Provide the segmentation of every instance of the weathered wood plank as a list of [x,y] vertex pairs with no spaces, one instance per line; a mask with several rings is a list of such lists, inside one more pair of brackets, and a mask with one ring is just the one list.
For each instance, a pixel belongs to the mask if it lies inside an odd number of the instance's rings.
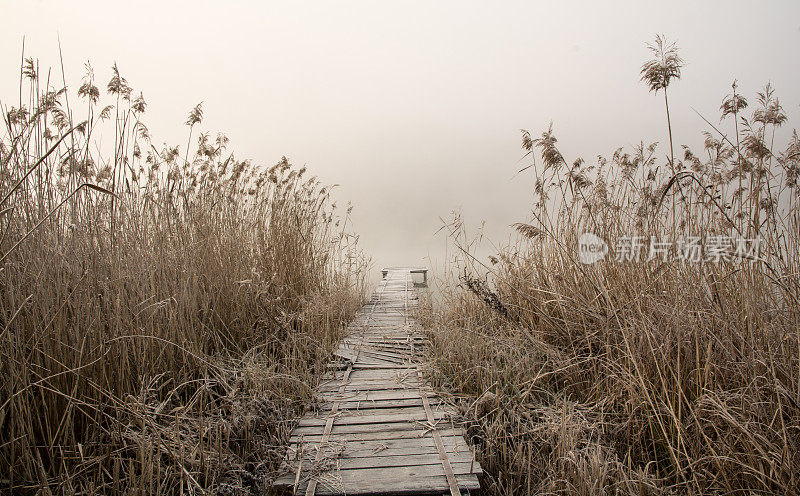
[[[360,383],[349,384],[345,388],[345,393],[354,392],[380,391],[397,390],[410,390],[415,388],[419,389],[419,384],[414,384],[400,383],[396,382],[382,382]],[[318,392],[323,393],[332,392],[338,390],[339,384],[335,383],[330,385],[320,386],[317,389]]]
[[[394,399],[386,400],[352,401],[340,401],[340,410],[356,410],[375,409],[392,408],[418,406],[422,406],[422,400],[420,396],[419,398]],[[314,406],[316,410],[329,410],[333,407],[333,402],[321,402]]]
[[[350,440],[346,442],[345,449],[350,452],[371,451],[378,453],[386,449],[409,448],[436,448],[434,441],[431,437],[427,436],[422,438],[410,439],[389,439],[367,440]],[[441,438],[446,451],[452,450],[457,453],[462,452],[472,452],[462,437],[456,436],[449,436]],[[314,450],[327,445],[318,441],[313,441],[305,440],[296,440],[289,445],[290,451],[295,452],[301,449],[310,450]]]
[[387,400],[408,399],[421,398],[419,387],[415,389],[380,390],[376,391],[343,391],[345,392],[332,391],[320,392],[317,396],[323,401],[368,401]]
[[[397,467],[421,467],[427,465],[440,466],[441,462],[437,453],[404,454],[389,456],[358,457],[340,458],[328,461],[326,467],[333,466],[329,472],[359,469],[392,468]],[[482,474],[482,468],[473,462],[472,454],[465,454],[450,455],[451,465],[456,475],[473,473],[477,475]],[[286,466],[287,473],[276,481],[277,484],[285,485],[293,484],[296,474],[296,466],[299,461],[295,461]],[[307,456],[302,463],[314,463]]]
[[359,389],[340,392],[336,391],[327,391],[321,392],[316,395],[317,400],[321,402],[331,402],[340,400],[354,402],[352,401],[369,402],[421,398],[420,389],[411,387],[401,388],[397,388],[378,390],[363,390]]
[[[364,378],[348,381],[347,386],[349,388],[363,389],[368,388],[385,387],[387,390],[396,388],[400,386],[405,386],[409,389],[413,388],[418,389],[425,386],[425,384],[410,377],[402,378],[395,376],[385,376],[387,377]],[[339,379],[332,379],[321,383],[316,389],[317,392],[330,392],[328,390],[337,388],[343,384],[343,381]],[[354,369],[358,371],[361,369]]]
[[[321,495],[343,494],[343,487],[350,494],[394,495],[446,491],[449,487],[444,475],[420,475],[426,472],[423,467],[418,468],[399,469],[395,468],[385,469],[373,469],[351,470],[340,472],[325,483],[320,484],[317,493]],[[468,490],[476,490],[480,488],[476,474],[458,474],[456,478],[461,489]]]
[[[427,420],[427,414],[423,411],[419,411],[415,413],[383,414],[379,409],[378,412],[373,414],[349,415],[342,415],[337,417],[335,421],[335,426],[362,424],[386,424],[398,422],[421,421]],[[327,420],[322,417],[308,417],[301,419],[298,423],[298,428],[303,427],[323,426]],[[434,418],[438,421],[451,417],[446,411],[433,412]]]
[[[354,364],[354,370],[365,370],[369,369],[390,370],[402,370],[400,369],[414,370],[417,366],[414,364],[405,365],[389,364],[376,364],[360,363],[361,362]],[[329,364],[329,367],[334,368],[339,368],[341,367],[333,364]]]
[[[381,445],[375,445],[371,448],[357,449],[353,449],[349,443],[337,458],[341,459],[362,458],[393,457],[406,456],[429,455],[435,457],[439,461],[437,447],[430,445],[418,445],[406,446],[398,448],[386,448]],[[446,452],[451,459],[456,460],[468,461],[473,459],[473,453],[464,446],[445,446]],[[317,444],[313,445],[302,445],[303,450],[299,451],[301,445],[293,445],[290,450],[288,458],[293,461],[298,459],[301,451],[304,459],[313,459]]]
[[[405,419],[401,421],[388,423],[337,424],[332,430],[333,434],[343,435],[389,431],[411,431],[418,430],[421,438],[424,430],[419,424],[411,420]],[[292,433],[294,436],[301,436],[320,435],[322,428],[321,426],[305,426],[295,428]]]
[[352,373],[352,377],[354,381],[377,379],[400,378],[401,380],[404,378],[413,378],[413,380],[417,380],[416,373],[416,367],[412,368],[404,369],[393,368],[387,369],[355,369]]
[[[341,478],[342,482],[348,479],[353,480],[359,480],[364,478],[381,479],[385,481],[403,482],[408,477],[441,477],[445,475],[437,455],[428,458],[414,457],[399,457],[395,458],[385,457],[370,459],[363,458],[347,460],[337,460],[332,469],[322,473],[336,478]],[[454,475],[466,475],[473,474],[477,475],[483,472],[474,472],[474,466],[469,459],[452,463]],[[294,484],[295,475],[289,473],[274,482],[281,485]],[[421,462],[413,465],[404,465],[404,459],[415,458]],[[319,479],[324,480],[324,476]]]
[[[341,433],[333,432],[328,436],[328,440],[336,442],[351,441],[376,440],[405,439],[417,439],[433,435],[431,431],[427,431],[420,429],[409,429],[405,430],[392,430],[372,432]],[[319,442],[323,441],[323,436],[314,434],[306,435],[299,434],[295,436],[294,432],[290,437],[290,442],[297,442],[301,441],[310,442]],[[449,436],[464,436],[465,432],[463,428],[456,427],[455,429],[445,429],[439,431],[442,437]]]
[[[340,409],[336,419],[337,423],[359,423],[357,417],[371,417],[379,415],[399,415],[416,416],[425,415],[424,408],[421,406],[416,406],[376,409]],[[321,410],[316,412],[310,412],[299,420],[299,425],[314,425],[325,422],[329,415],[329,411],[325,410]],[[457,414],[449,405],[441,404],[433,411],[446,417],[451,417],[455,418]],[[306,424],[303,422],[310,422]]]
[[[357,384],[384,383],[412,383],[418,387],[425,384],[417,378],[415,374],[410,373],[404,373],[376,370],[355,370],[348,384],[352,385]],[[325,386],[334,382],[341,384],[343,378],[339,377],[330,377],[323,380],[319,386]]]

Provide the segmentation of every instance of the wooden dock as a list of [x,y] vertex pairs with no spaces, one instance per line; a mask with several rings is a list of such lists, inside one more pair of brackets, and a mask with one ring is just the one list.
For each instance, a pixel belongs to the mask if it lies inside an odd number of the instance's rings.
[[284,475],[274,483],[298,494],[313,495],[348,494],[449,494],[459,496],[480,488],[477,475],[482,472],[463,436],[465,432],[455,419],[455,412],[438,398],[424,381],[417,364],[424,341],[411,315],[418,299],[411,268],[385,269],[384,278],[370,300],[358,313],[337,351],[330,375],[321,383],[316,392],[318,403],[301,419],[291,435]]

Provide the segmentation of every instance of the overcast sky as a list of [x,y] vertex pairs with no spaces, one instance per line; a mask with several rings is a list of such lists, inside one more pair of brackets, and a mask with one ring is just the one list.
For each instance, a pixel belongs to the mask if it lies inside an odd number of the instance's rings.
[[353,218],[363,246],[378,267],[388,265],[442,263],[442,240],[432,237],[452,210],[460,210],[472,226],[486,220],[486,233],[497,242],[507,237],[510,223],[527,220],[534,177],[515,173],[521,166],[520,127],[538,134],[552,121],[567,161],[581,156],[592,163],[598,154],[610,155],[617,146],[632,146],[641,140],[667,143],[663,97],[651,94],[639,80],[640,64],[650,56],[645,46],[658,32],[677,42],[687,63],[682,79],[669,87],[675,143],[698,144],[704,125],[691,106],[717,122],[719,105],[735,77],[748,98],[771,80],[789,116],[789,128],[798,125],[800,115],[800,1],[549,2],[395,1],[268,2],[206,1],[65,2],[0,0],[3,29],[0,33],[0,101],[16,104],[22,36],[27,54],[39,59],[41,67],[57,66],[60,37],[68,85],[78,88],[85,60],[91,61],[102,89],[115,62],[136,91],[142,91],[149,105],[146,119],[155,142],[185,145],[187,113],[201,100],[206,114],[200,130],[226,133],[237,156],[268,167],[285,155],[298,166],[305,164],[328,183],[339,183],[338,199],[355,203]]

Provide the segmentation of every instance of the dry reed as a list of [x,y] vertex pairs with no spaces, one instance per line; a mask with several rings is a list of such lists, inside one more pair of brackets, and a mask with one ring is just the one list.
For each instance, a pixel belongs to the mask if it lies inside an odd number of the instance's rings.
[[[268,170],[233,157],[224,134],[192,136],[202,122],[202,105],[197,105],[188,118],[190,148],[154,147],[142,118],[147,106],[141,93],[137,96],[114,64],[104,106],[90,65],[76,95],[39,69],[37,61],[25,58],[21,70],[19,103],[2,106],[5,129],[0,144],[0,315],[0,492],[27,494],[199,494],[210,492],[237,494],[263,491],[281,458],[280,445],[288,436],[290,419],[304,403],[338,336],[363,299],[366,266],[348,226],[349,209],[342,213],[332,201],[330,188],[283,159]],[[114,148],[100,150],[100,139]]]
[[[487,472],[484,484],[490,494],[800,494],[800,215],[797,180],[800,163],[800,142],[795,131],[782,151],[775,146],[775,130],[787,120],[770,84],[757,95],[755,109],[745,117],[746,102],[735,86],[720,108],[733,132],[723,135],[714,124],[706,134],[702,155],[683,147],[683,159],[663,163],[656,158],[656,145],[641,145],[631,152],[620,149],[591,167],[580,159],[569,164],[560,153],[552,127],[537,138],[523,131],[523,149],[534,160],[536,201],[529,222],[518,225],[519,239],[486,260],[478,258],[458,216],[448,225],[457,256],[450,273],[461,276],[420,312],[431,330],[432,379],[458,397],[480,460]],[[711,251],[713,236],[762,239],[763,244],[758,261],[730,256],[732,248],[717,260],[680,261],[673,252],[648,258],[649,240],[665,240],[674,248],[690,236],[698,236]],[[615,260],[615,253],[589,266],[580,262],[577,249],[581,232],[596,233],[618,255],[623,237],[642,236],[644,257],[633,260]]]

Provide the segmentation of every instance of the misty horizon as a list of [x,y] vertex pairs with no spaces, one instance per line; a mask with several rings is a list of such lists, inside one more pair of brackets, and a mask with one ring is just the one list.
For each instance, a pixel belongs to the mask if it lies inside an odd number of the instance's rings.
[[[799,5],[779,1],[763,6],[763,27],[746,15],[747,3],[703,4],[684,2],[646,6],[638,2],[618,3],[613,7],[587,2],[553,5],[517,3],[500,6],[412,3],[397,7],[367,3],[319,3],[304,6],[234,3],[221,9],[212,3],[174,4],[145,3],[124,11],[102,3],[9,2],[2,7],[7,17],[38,19],[36,23],[22,23],[2,33],[0,99],[6,107],[16,101],[17,77],[24,37],[25,52],[60,81],[59,41],[67,85],[74,94],[88,59],[100,84],[106,84],[114,64],[149,104],[145,120],[157,145],[166,142],[185,151],[187,130],[183,124],[189,111],[202,100],[205,115],[199,132],[225,133],[236,156],[268,168],[284,157],[330,184],[340,184],[335,193],[340,206],[353,203],[352,223],[365,253],[374,259],[375,267],[406,265],[440,266],[444,261],[445,233],[436,234],[454,210],[475,230],[485,221],[486,238],[499,244],[512,235],[511,223],[527,221],[533,201],[533,171],[522,172],[521,128],[538,136],[551,122],[567,163],[582,156],[589,164],[623,146],[630,152],[639,141],[660,143],[657,158],[665,163],[668,149],[662,94],[652,94],[640,80],[639,69],[649,55],[646,45],[659,32],[676,42],[686,63],[681,79],[669,87],[676,155],[684,143],[701,153],[703,130],[710,129],[693,108],[715,124],[719,121],[719,105],[736,78],[739,92],[750,99],[770,81],[792,124],[798,117],[800,69],[782,50],[800,43]],[[778,131],[783,138],[791,132],[791,125]]]

